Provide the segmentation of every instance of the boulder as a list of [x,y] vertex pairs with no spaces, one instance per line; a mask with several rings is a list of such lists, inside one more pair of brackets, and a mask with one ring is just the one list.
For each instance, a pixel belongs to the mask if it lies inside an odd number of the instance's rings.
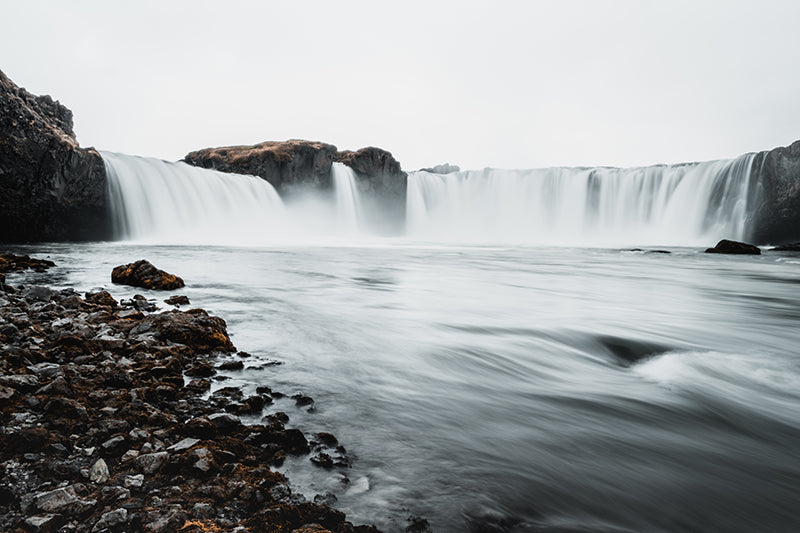
[[121,284],[157,290],[173,290],[185,286],[184,281],[179,277],[158,269],[146,260],[140,260],[133,263],[118,266],[113,269],[111,277],[113,283]]
[[800,252],[800,242],[793,242],[795,243],[790,243],[773,247],[771,250],[776,251],[783,251]]
[[227,333],[226,324],[222,318],[211,316],[205,311],[201,309],[193,309],[185,312],[179,311],[171,311],[147,316],[135,327],[131,330],[129,336],[134,338],[138,335],[145,335],[150,334],[161,340],[170,341],[183,344],[201,353],[208,353],[212,351],[221,351],[232,352],[236,350]]
[[724,240],[719,241],[715,247],[706,249],[705,253],[730,254],[739,254],[760,255],[761,251],[758,247],[750,244],[723,239]]
[[459,172],[461,170],[459,166],[455,165],[451,165],[448,163],[443,163],[445,164],[440,164],[433,167],[419,169],[422,171],[438,174],[447,174]]
[[282,193],[298,185],[310,186],[320,189],[330,188],[331,182],[330,171],[337,147],[326,143],[301,140],[289,140],[284,142],[266,141],[255,145],[208,148],[189,153],[184,158],[184,162],[196,166],[225,172],[254,175],[266,180]]
[[49,96],[36,96],[15,84],[0,70],[0,192],[0,242],[87,240],[101,240],[110,238],[110,230],[105,166],[99,153],[94,148],[82,149],[75,136],[71,111]]

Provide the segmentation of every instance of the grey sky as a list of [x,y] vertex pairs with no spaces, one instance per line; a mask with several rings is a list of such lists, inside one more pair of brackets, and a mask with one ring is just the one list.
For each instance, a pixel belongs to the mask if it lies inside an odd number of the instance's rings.
[[800,137],[800,1],[683,1],[581,0],[496,2],[356,2],[52,1],[0,1],[0,67],[13,81],[37,94],[51,94],[73,110],[78,138],[84,146],[175,160],[197,148],[293,138],[319,139],[349,150],[372,144],[391,150],[407,170],[448,161],[466,168],[568,165],[632,165],[721,158],[790,143]]

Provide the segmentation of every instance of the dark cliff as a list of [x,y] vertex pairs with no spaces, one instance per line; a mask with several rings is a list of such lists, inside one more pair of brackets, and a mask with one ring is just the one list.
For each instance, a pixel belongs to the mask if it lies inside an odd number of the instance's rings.
[[301,184],[320,189],[330,188],[331,182],[330,169],[336,153],[336,147],[326,143],[301,140],[290,140],[283,142],[268,141],[249,146],[234,146],[204,149],[191,152],[183,158],[186,163],[196,166],[225,172],[254,175],[266,180],[278,190],[284,193]]
[[800,141],[796,141],[792,145],[758,153],[753,163],[753,175],[756,186],[755,196],[756,204],[751,211],[753,219],[750,240],[760,244],[781,244],[800,241]]
[[394,234],[402,230],[405,214],[407,175],[390,152],[376,147],[369,147],[354,151],[338,151],[335,146],[319,142],[300,140],[290,140],[282,142],[269,141],[249,146],[235,146],[203,149],[187,154],[184,159],[186,163],[196,166],[226,172],[255,175],[270,182],[284,198],[301,189],[329,190],[332,186],[331,171],[333,162],[340,162],[352,168],[356,177],[356,183],[364,201],[362,208],[370,226],[385,234]]
[[74,134],[71,111],[49,96],[36,96],[16,85],[0,70],[0,242],[84,240],[98,240],[110,237],[108,218],[105,168],[102,159],[96,149],[81,149]]

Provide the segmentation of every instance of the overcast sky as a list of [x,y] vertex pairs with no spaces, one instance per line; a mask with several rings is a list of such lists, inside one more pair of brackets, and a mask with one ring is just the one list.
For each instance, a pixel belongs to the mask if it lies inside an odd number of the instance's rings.
[[296,138],[320,140],[348,150],[370,145],[389,149],[407,170],[449,161],[464,168],[500,167],[521,168],[561,165],[634,165],[727,158],[800,140],[800,7],[799,1],[572,0],[496,2],[260,1],[72,1],[0,0],[0,70],[35,94],[50,94],[73,110],[78,138],[83,146],[174,160],[197,148]]

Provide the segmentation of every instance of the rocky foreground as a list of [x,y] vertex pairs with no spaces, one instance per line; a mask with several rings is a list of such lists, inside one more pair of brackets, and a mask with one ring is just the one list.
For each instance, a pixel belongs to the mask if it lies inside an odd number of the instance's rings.
[[[378,532],[373,526],[352,526],[344,514],[328,506],[336,500],[332,494],[317,495],[312,502],[292,492],[284,476],[274,470],[288,455],[309,454],[317,466],[347,468],[348,457],[333,435],[325,433],[310,436],[286,427],[290,417],[283,413],[269,414],[257,425],[243,425],[238,415],[257,415],[281,393],[260,386],[256,394],[245,398],[240,390],[228,387],[208,395],[216,369],[241,368],[245,352],[237,352],[227,333],[225,321],[200,309],[151,313],[153,302],[141,297],[119,303],[107,291],[81,294],[71,289],[56,291],[44,286],[9,286],[0,275],[0,531],[119,532],[192,532],[207,531],[325,533]],[[0,272],[29,268],[44,269],[53,263],[6,255],[0,257]],[[307,396],[297,396],[298,406],[312,402]]]

